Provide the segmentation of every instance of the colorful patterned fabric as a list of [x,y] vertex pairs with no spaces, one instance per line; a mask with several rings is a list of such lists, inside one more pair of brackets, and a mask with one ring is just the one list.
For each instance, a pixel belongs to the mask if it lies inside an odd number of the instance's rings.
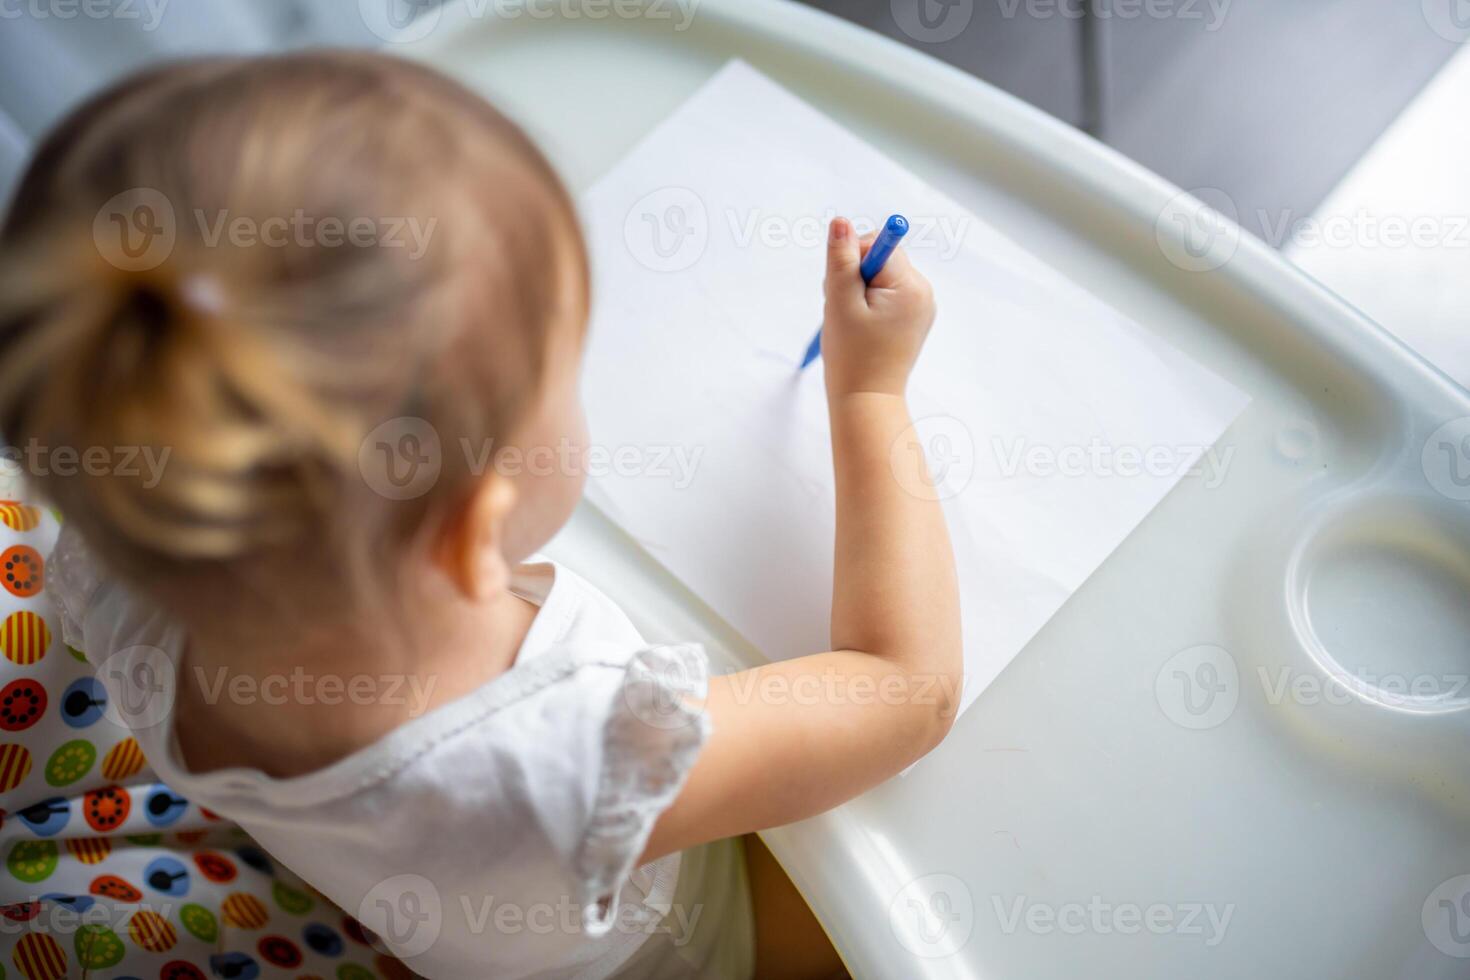
[[156,779],[137,743],[121,723],[84,653],[63,644],[59,622],[45,595],[46,563],[60,526],[54,513],[18,502],[0,501],[0,818],[0,979],[122,978],[184,980],[276,978],[366,980],[412,977],[403,965],[373,948],[376,940],[351,918],[275,862],[236,826],[178,796]]

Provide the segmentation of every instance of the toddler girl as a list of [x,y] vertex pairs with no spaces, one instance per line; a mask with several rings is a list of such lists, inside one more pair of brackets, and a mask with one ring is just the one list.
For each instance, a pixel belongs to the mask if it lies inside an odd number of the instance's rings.
[[[837,966],[788,922],[770,857],[738,837],[823,812],[898,772],[940,742],[951,721],[961,668],[958,605],[949,544],[939,505],[910,492],[925,464],[910,448],[904,386],[934,313],[927,284],[899,253],[867,288],[857,271],[864,245],[843,218],[830,225],[823,349],[838,496],[831,650],[713,679],[699,645],[649,646],[615,605],[571,570],[534,556],[569,517],[583,487],[577,472],[503,474],[451,446],[548,447],[584,440],[576,383],[589,305],[588,265],[573,205],[546,161],[520,131],[474,94],[424,68],[375,54],[321,53],[175,64],[129,79],[76,110],[43,144],[24,178],[0,238],[0,429],[13,445],[146,448],[165,461],[161,475],[87,472],[35,475],[67,522],[50,567],[68,641],[85,650],[159,775],[178,793],[237,822],[277,858],[366,925],[415,971],[431,977],[816,976]],[[424,463],[422,434],[444,446],[434,479],[400,481],[382,463]],[[818,705],[760,696],[771,684],[818,678],[830,696]]]

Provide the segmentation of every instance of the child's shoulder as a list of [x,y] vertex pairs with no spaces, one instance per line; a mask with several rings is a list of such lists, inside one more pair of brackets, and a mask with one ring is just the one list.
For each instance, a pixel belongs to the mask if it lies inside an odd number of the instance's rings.
[[[181,757],[173,707],[187,669],[182,661],[187,640],[184,630],[146,600],[134,596],[94,560],[80,536],[64,527],[53,550],[49,568],[66,640],[85,652],[120,719],[133,732],[162,777],[177,790],[217,809],[269,811],[279,802],[325,804],[374,789],[392,793],[395,780],[415,781],[474,768],[481,759],[497,760],[514,785],[518,772],[573,773],[563,790],[589,798],[612,781],[624,781],[676,754],[692,758],[708,735],[702,704],[708,688],[708,659],[699,643],[649,644],[618,605],[569,567],[538,556],[514,569],[510,590],[539,608],[510,667],[462,696],[413,713],[408,721],[324,768],[279,779],[249,767],[192,772]],[[497,783],[504,773],[480,772],[479,778]],[[393,694],[380,684],[374,692]]]

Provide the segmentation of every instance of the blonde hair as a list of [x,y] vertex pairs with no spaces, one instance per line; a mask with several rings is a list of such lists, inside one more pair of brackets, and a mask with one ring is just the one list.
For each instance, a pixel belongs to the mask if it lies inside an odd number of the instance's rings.
[[[395,417],[424,419],[447,447],[506,439],[523,419],[540,389],[552,327],[585,317],[587,268],[573,207],[549,165],[522,132],[476,95],[423,67],[368,53],[311,52],[266,58],[202,60],[171,65],[122,82],[72,113],[42,145],[23,179],[0,237],[0,427],[10,445],[142,450],[168,454],[161,480],[151,487],[146,474],[33,474],[33,478],[109,565],[174,608],[195,607],[200,595],[230,595],[228,607],[291,606],[302,583],[312,583],[310,603],[362,604],[355,568],[379,576],[468,493],[475,478],[462,454],[444,451],[438,481],[423,495],[396,501],[369,484],[358,464],[367,433]],[[172,233],[166,256],[154,263],[118,235]],[[424,254],[385,240],[416,222]]]

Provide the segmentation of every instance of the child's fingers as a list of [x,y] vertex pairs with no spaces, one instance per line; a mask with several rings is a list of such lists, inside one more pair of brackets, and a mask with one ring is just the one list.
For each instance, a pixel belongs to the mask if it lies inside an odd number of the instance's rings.
[[878,274],[872,279],[868,285],[875,288],[885,289],[897,287],[914,275],[914,269],[905,250],[900,246],[893,251]]
[[829,227],[827,258],[828,275],[854,269],[860,264],[861,256],[858,239],[851,224],[846,218],[839,217],[833,219]]
[[860,273],[861,255],[859,241],[849,221],[845,218],[834,218],[829,227],[825,289],[828,302],[846,306],[862,301],[864,288]]

